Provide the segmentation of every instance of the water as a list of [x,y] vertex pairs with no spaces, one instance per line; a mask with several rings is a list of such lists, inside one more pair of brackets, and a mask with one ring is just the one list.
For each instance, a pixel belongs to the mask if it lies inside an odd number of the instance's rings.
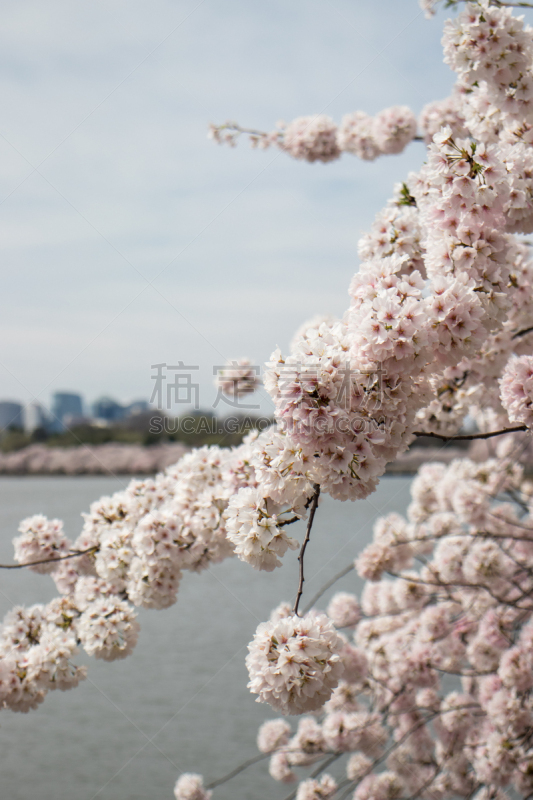
[[[185,574],[176,605],[164,611],[140,610],[141,634],[134,654],[126,660],[108,664],[91,659],[78,659],[89,665],[88,679],[71,692],[50,692],[42,706],[26,715],[5,711],[0,715],[0,799],[12,800],[171,800],[174,784],[181,771],[201,772],[210,781],[257,753],[255,738],[258,725],[275,715],[268,706],[257,704],[246,689],[247,673],[244,664],[246,646],[260,621],[267,619],[271,609],[281,601],[293,599],[297,584],[296,553],[287,553],[283,567],[270,574],[257,572],[233,558],[200,574]],[[324,498],[319,507],[307,555],[303,604],[331,577],[348,564],[371,538],[372,522],[378,514],[395,510],[403,513],[407,505],[410,477],[386,477],[369,500],[342,504]],[[11,540],[21,519],[35,512],[62,518],[72,539],[80,529],[80,514],[96,498],[123,488],[129,479],[94,477],[1,477],[0,482],[1,533],[0,562],[13,563]],[[56,594],[50,578],[23,570],[0,573],[0,616],[14,605],[48,601]],[[291,790],[269,778],[265,761],[215,790],[213,800],[279,800]],[[322,608],[335,590],[360,590],[361,583],[353,571],[324,596]],[[300,522],[290,530],[301,541]]]

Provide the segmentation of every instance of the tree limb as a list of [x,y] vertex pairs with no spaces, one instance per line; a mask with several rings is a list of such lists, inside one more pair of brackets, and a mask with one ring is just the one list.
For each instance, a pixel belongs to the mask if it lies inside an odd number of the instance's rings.
[[415,431],[414,435],[418,437],[424,437],[435,438],[444,441],[449,442],[461,440],[469,440],[488,439],[497,436],[511,433],[529,431],[528,427],[524,425],[514,427],[486,433],[483,433],[463,435],[447,436],[441,434],[430,432]]
[[310,508],[310,513],[305,537],[298,557],[299,567],[299,583],[295,602],[293,610],[294,615],[299,616],[298,612],[299,604],[303,592],[304,574],[304,557],[306,548],[310,538],[310,535],[317,507],[320,494],[320,484],[313,484],[314,488],[314,493]]
[[532,332],[533,332],[533,326],[522,330],[515,333],[512,337],[513,340],[522,336],[524,336]]
[[0,564],[0,569],[21,569],[37,565],[58,562],[65,560],[79,557],[83,555],[98,551],[99,545],[97,545],[82,551],[76,551],[66,555],[47,559],[38,560],[21,564],[16,564],[6,565]]
[[307,604],[304,609],[304,613],[307,613],[331,586],[332,586],[339,580],[350,572],[355,569],[355,564],[352,562],[323,585],[320,589]]

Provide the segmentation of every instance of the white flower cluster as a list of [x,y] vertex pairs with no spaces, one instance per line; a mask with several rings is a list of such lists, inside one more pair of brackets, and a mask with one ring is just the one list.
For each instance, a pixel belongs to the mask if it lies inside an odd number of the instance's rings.
[[359,604],[355,595],[345,592],[341,592],[334,595],[327,608],[327,615],[337,628],[352,627],[359,621],[361,614],[361,610]]
[[533,356],[518,356],[514,355],[509,361],[504,371],[500,382],[502,402],[512,422],[524,424],[531,428],[533,427]]
[[250,360],[245,358],[229,361],[224,367],[219,369],[215,380],[215,384],[220,391],[229,397],[234,399],[254,392],[260,384],[260,378],[258,372],[258,368],[253,366]]
[[463,96],[458,92],[456,92],[449,97],[439,101],[434,101],[425,105],[418,119],[419,127],[427,144],[431,143],[435,134],[436,134],[444,127],[450,127],[453,138],[467,138],[468,132],[462,112]]
[[227,514],[227,534],[229,541],[235,545],[235,553],[240,559],[249,562],[254,568],[270,571],[281,564],[279,560],[289,548],[296,549],[299,543],[293,538],[287,535],[283,527],[285,519],[283,515],[286,510],[282,504],[277,504],[265,497],[260,489],[244,488],[230,501]]
[[364,160],[373,160],[380,155],[401,153],[416,135],[417,125],[416,117],[407,106],[393,106],[382,111],[374,117],[360,111],[345,115],[338,131],[338,142],[341,150],[351,153]]
[[98,546],[98,551],[94,558],[78,566],[79,574],[93,574],[104,580],[119,595],[122,591],[135,604],[150,608],[165,608],[175,602],[183,570],[198,571],[231,555],[233,549],[226,537],[224,514],[229,498],[243,484],[253,483],[253,471],[248,467],[249,445],[245,444],[239,449],[202,448],[185,456],[173,467],[153,480],[133,481],[126,490],[93,505],[75,547]]
[[[281,782],[297,781],[297,768],[320,766],[325,769],[329,758],[347,754],[345,789],[363,800],[409,797],[426,785],[440,797],[474,795],[480,783],[503,789],[512,786],[519,796],[527,796],[533,787],[528,767],[533,756],[529,735],[533,725],[533,606],[527,599],[532,591],[533,487],[518,464],[504,455],[509,446],[502,439],[497,458],[479,464],[464,458],[449,464],[426,464],[412,484],[412,501],[406,520],[394,512],[376,521],[373,543],[364,549],[356,564],[362,577],[368,580],[363,590],[360,615],[353,635],[357,648],[346,642],[343,649],[351,648],[352,669],[341,648],[340,655],[345,667],[343,677],[322,708],[311,708],[315,716],[302,718],[293,736],[285,720],[269,720],[258,732],[258,748],[271,756],[270,775]],[[276,627],[294,620],[279,607],[269,628],[259,637],[261,644],[258,668],[265,696],[278,685],[280,669],[273,676],[264,660],[278,661],[280,634],[285,642],[288,629]],[[295,792],[296,797],[318,797],[334,783],[303,778]],[[354,595],[338,592],[327,607],[335,613],[347,596],[355,609]],[[495,498],[506,493],[520,502],[495,502]],[[335,624],[345,623],[341,612]]]
[[264,753],[270,753],[287,744],[289,740],[289,736],[291,729],[289,724],[283,719],[274,719],[263,723],[258,732],[257,741],[257,745],[259,750]]
[[[35,515],[22,521],[19,527],[20,535],[13,539],[15,560],[21,564],[27,564],[36,561],[44,561],[68,555],[72,544],[65,535],[63,529],[63,523],[56,519],[50,520],[42,515]],[[56,562],[37,564],[31,567],[33,571],[43,574],[49,573],[58,567]]]
[[533,40],[530,26],[524,26],[523,19],[513,16],[511,8],[495,7],[484,0],[478,3],[468,3],[457,18],[446,23],[443,36],[444,59],[458,75],[461,86],[467,89],[464,95],[463,112],[468,130],[477,138],[486,141],[495,141],[503,130],[525,120],[531,121],[533,110]]
[[203,780],[200,775],[192,773],[185,773],[180,776],[174,788],[174,795],[177,800],[209,800],[212,796],[212,791],[206,791],[203,786]]
[[[40,703],[50,689],[74,687],[86,674],[85,667],[78,667],[72,661],[80,645],[89,655],[108,661],[122,659],[131,654],[138,640],[139,626],[132,604],[152,608],[164,608],[174,603],[183,570],[198,571],[232,554],[233,547],[226,537],[225,514],[229,498],[243,486],[255,486],[255,472],[250,463],[252,437],[236,449],[203,448],[187,455],[176,465],[154,479],[132,481],[126,490],[97,501],[86,515],[82,533],[72,545],[65,536],[60,522],[37,516],[25,520],[20,527],[21,534],[14,541],[17,560],[23,564],[37,560],[52,559],[49,563],[31,568],[50,573],[62,595],[44,606],[15,610],[6,616],[0,636],[0,701],[4,707],[26,711]],[[54,558],[87,550],[92,552],[57,562]]]
[[490,317],[503,321],[508,307],[505,296],[508,291],[509,265],[509,244],[504,234],[505,226],[504,210],[510,194],[508,171],[498,149],[468,140],[453,140],[451,128],[445,126],[428,149],[428,160],[420,175],[410,181],[410,188],[420,210],[424,231],[425,263],[428,276],[434,280],[449,274],[461,277],[466,285],[473,281],[473,286],[482,292],[481,298]]
[[303,159],[310,162],[320,161],[327,162],[337,159],[341,154],[337,141],[337,127],[333,120],[325,115],[298,117],[286,126],[280,147],[295,159]]
[[77,633],[82,646],[88,654],[108,661],[124,658],[130,655],[137,642],[140,625],[136,619],[136,614],[129,604],[115,597],[109,598],[101,597],[88,604],[86,608],[81,615],[77,627]]
[[320,780],[310,779],[300,783],[296,796],[296,800],[327,800],[333,797],[337,789],[337,783],[330,775],[324,774]]
[[71,660],[78,652],[75,630],[69,613],[57,615],[57,610],[52,603],[47,606],[37,605],[26,609],[17,607],[7,614],[2,625],[0,639],[0,706],[19,712],[26,712],[37,707],[44,699],[49,690],[59,689],[63,691],[75,687],[86,675],[86,668],[74,665]]
[[413,206],[402,204],[403,199],[400,192],[405,193],[406,187],[398,187],[397,196],[384,210],[377,215],[370,231],[359,240],[358,253],[361,260],[367,262],[395,255],[402,257],[401,274],[419,271],[425,278],[424,253],[422,245],[422,230],[417,210]]
[[260,624],[250,645],[246,663],[250,678],[249,687],[251,692],[258,695],[257,702],[265,702],[285,714],[300,714],[320,708],[331,695],[344,671],[341,659],[342,642],[330,620],[323,614],[311,612],[302,617],[292,616],[273,622]]

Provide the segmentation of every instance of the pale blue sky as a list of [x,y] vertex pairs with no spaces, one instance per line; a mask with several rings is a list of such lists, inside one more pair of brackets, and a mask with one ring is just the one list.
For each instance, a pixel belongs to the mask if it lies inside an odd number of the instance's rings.
[[241,0],[129,0],[77,2],[70,0],[21,0],[3,7],[0,37],[0,239],[4,288],[0,397],[48,400],[52,390],[78,389],[90,400],[105,392],[124,400],[151,394],[150,364],[181,361],[201,366],[202,406],[213,402],[212,365],[245,354],[262,364],[277,344],[285,349],[295,328],[308,316],[322,312],[341,314],[347,305],[347,286],[357,266],[356,241],[391,193],[392,185],[423,160],[423,145],[414,142],[403,155],[367,164],[347,155],[332,165],[297,163],[277,151],[253,152],[245,141],[235,150],[218,147],[206,139],[207,123],[235,119],[244,124],[270,130],[277,120],[324,111],[340,121],[342,114],[359,108],[372,113],[394,103],[407,104],[418,112],[427,101],[448,95],[454,76],[442,62],[440,40],[445,11],[426,21],[415,0],[272,0],[263,4]]

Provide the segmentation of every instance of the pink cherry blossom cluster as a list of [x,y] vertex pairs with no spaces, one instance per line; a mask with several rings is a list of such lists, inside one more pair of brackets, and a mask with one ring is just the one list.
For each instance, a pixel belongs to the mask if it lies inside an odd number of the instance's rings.
[[212,793],[211,791],[206,791],[203,786],[203,780],[200,775],[192,773],[185,773],[180,776],[174,788],[174,793],[176,800],[210,800]]
[[502,403],[511,421],[524,424],[531,428],[533,427],[533,356],[521,356],[513,355],[509,361],[504,371],[500,382]]
[[220,126],[210,125],[208,136],[219,144],[224,143],[234,147],[240,134],[248,134],[253,147],[264,149],[274,145],[296,159],[311,162],[319,161],[325,163],[338,159],[344,151],[365,160],[373,160],[380,155],[401,153],[416,136],[417,122],[415,115],[407,106],[394,106],[385,109],[373,117],[361,111],[345,115],[339,127],[329,116],[323,114],[299,117],[287,124],[279,121],[277,129],[270,133],[246,129],[233,122],[227,122]]
[[249,687],[252,693],[257,694],[259,702],[265,702],[286,714],[300,714],[320,708],[336,686],[343,671],[341,655],[343,643],[327,616],[311,612],[303,617],[293,615],[269,622],[260,624],[250,645],[246,663],[250,678]]
[[530,26],[524,26],[523,18],[514,16],[511,8],[493,6],[486,0],[474,3],[468,3],[457,18],[446,23],[443,36],[444,59],[458,75],[459,85],[465,89],[462,109],[468,130],[477,138],[486,142],[496,141],[503,132],[514,128],[524,122],[530,122],[533,109],[533,40]]
[[375,220],[369,232],[363,235],[359,241],[358,250],[359,257],[363,263],[373,260],[395,255],[403,258],[401,270],[403,274],[418,271],[425,279],[424,252],[421,241],[422,235],[422,230],[417,209],[410,205],[401,203],[403,198],[409,198],[407,185],[396,187],[395,198],[389,202],[386,208],[376,216]]
[[127,657],[134,649],[140,631],[134,607],[164,608],[175,602],[182,570],[198,571],[231,555],[234,548],[226,537],[224,514],[229,498],[243,485],[254,485],[254,473],[249,464],[250,442],[232,450],[203,448],[187,455],[176,465],[152,480],[132,481],[126,490],[92,504],[79,538],[72,544],[64,535],[61,522],[37,515],[21,523],[19,536],[14,539],[15,556],[21,565],[51,558],[50,563],[31,566],[32,570],[50,573],[61,595],[46,606],[15,609],[6,616],[0,634],[0,699],[2,706],[17,711],[26,711],[43,701],[48,689],[70,689],[86,676],[86,668],[75,665],[72,660],[81,646],[88,655],[110,661]]
[[[357,558],[356,569],[366,581],[360,606],[353,594],[338,592],[327,607],[337,626],[355,625],[351,659],[340,657],[344,671],[323,707],[309,706],[315,716],[301,718],[294,734],[285,719],[273,719],[263,724],[258,733],[258,749],[270,757],[270,775],[280,782],[296,782],[299,770],[311,767],[324,778],[301,779],[295,797],[320,797],[322,786],[333,793],[339,785],[356,798],[481,796],[487,786],[497,792],[511,787],[522,796],[532,791],[533,669],[533,486],[515,457],[504,456],[520,444],[512,435],[500,442],[495,459],[479,464],[463,458],[447,465],[436,463],[425,466],[412,485],[412,500],[406,520],[395,512],[375,522],[374,541]],[[282,606],[273,613],[273,622],[258,628],[261,664],[259,668],[267,702],[286,714],[292,707],[266,696],[274,690],[279,698],[284,684],[278,681],[284,672],[286,689],[294,685],[293,661],[279,665],[279,645],[292,641],[293,618]],[[324,772],[333,761],[343,765],[345,779]],[[303,622],[318,612],[309,612]]]
[[[530,287],[533,280],[532,264],[529,258],[528,247],[514,242],[509,252],[510,275],[509,280],[515,289],[507,296],[512,305],[501,327],[487,337],[477,353],[463,359],[457,366],[445,369],[442,374],[431,379],[434,396],[430,404],[417,415],[420,429],[452,435],[458,431],[467,412],[474,417],[482,430],[495,430],[509,425],[509,419],[501,404],[498,380],[513,352],[518,354],[530,352],[532,337],[528,335],[520,336],[521,332],[529,331],[532,312]],[[486,422],[486,408],[492,408],[495,414]]]
[[333,120],[325,115],[314,116],[297,118],[287,125],[283,132],[283,138],[280,142],[281,148],[294,158],[311,162],[318,161],[327,162],[340,158],[341,152],[337,139],[337,127]]
[[468,131],[465,124],[465,120],[462,114],[462,95],[458,90],[449,97],[442,100],[430,102],[423,109],[419,117],[418,122],[419,128],[424,135],[426,144],[431,143],[434,135],[438,133],[442,127],[450,126],[453,138],[464,138],[468,136]]
[[45,574],[55,570],[58,564],[49,560],[67,555],[70,551],[71,543],[65,535],[63,529],[63,523],[57,519],[49,520],[42,515],[35,515],[22,521],[19,527],[20,535],[13,540],[16,560],[22,564],[28,564],[39,561],[48,563],[35,564],[30,568],[36,572]]
[[229,361],[225,367],[219,369],[216,377],[215,384],[220,390],[224,394],[232,398],[240,397],[247,394],[252,393],[260,386],[260,377],[258,372],[258,368],[253,366],[248,358],[242,358],[237,360]]
[[359,111],[344,116],[338,130],[338,142],[340,150],[351,153],[364,160],[373,160],[380,155],[401,153],[416,135],[417,127],[416,117],[407,106],[393,106],[382,111],[374,117]]

